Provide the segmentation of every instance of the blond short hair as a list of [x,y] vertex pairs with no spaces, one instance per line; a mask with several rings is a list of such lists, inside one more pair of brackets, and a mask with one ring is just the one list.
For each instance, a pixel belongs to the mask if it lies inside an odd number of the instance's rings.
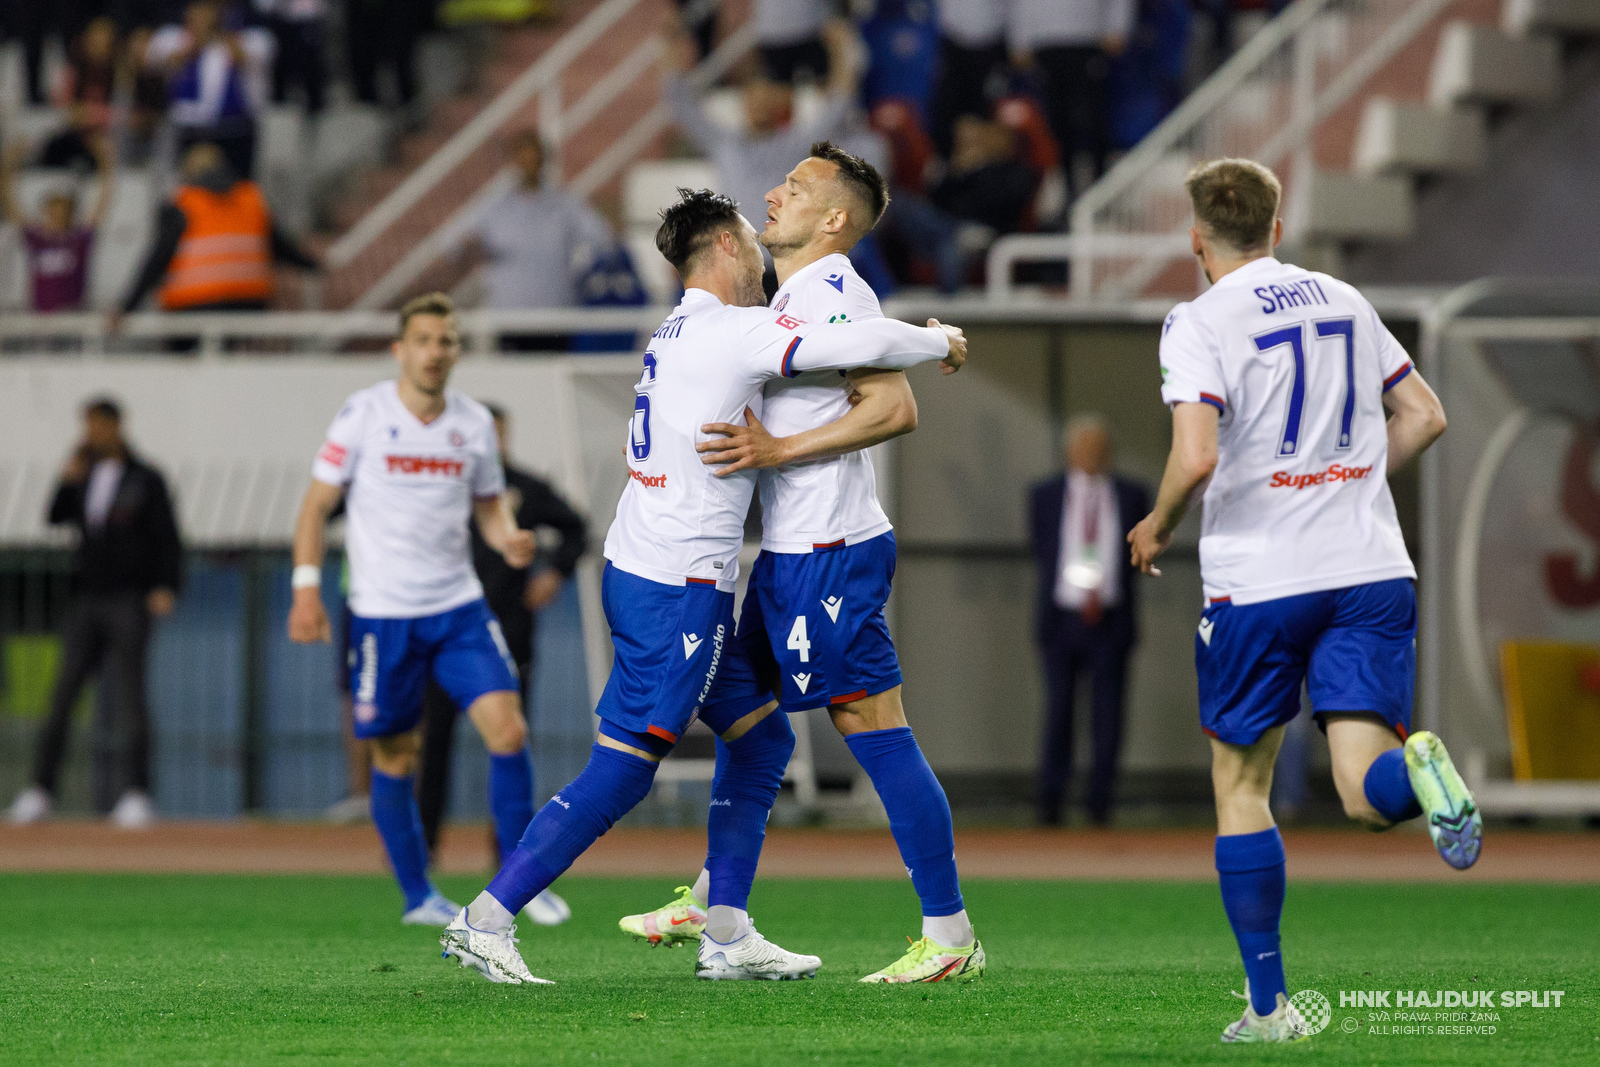
[[412,298],[403,305],[399,312],[399,333],[403,336],[410,320],[417,315],[430,315],[453,319],[455,310],[452,298],[444,292],[433,292]]
[[1196,221],[1209,237],[1242,253],[1269,249],[1282,195],[1282,185],[1271,169],[1252,160],[1225,158],[1197,165],[1189,173],[1184,184],[1192,200]]

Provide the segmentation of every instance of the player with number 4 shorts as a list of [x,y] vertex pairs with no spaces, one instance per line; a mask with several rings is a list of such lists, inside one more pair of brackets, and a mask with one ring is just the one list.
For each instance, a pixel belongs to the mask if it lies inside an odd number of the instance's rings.
[[1351,285],[1280,262],[1271,254],[1281,236],[1279,179],[1257,162],[1223,159],[1196,167],[1186,181],[1194,206],[1193,247],[1212,287],[1168,316],[1159,342],[1163,400],[1172,408],[1173,444],[1154,509],[1129,535],[1134,562],[1151,575],[1195,489],[1207,480],[1199,554],[1205,601],[1194,644],[1203,730],[1211,740],[1218,823],[1216,858],[1224,905],[1245,965],[1248,1007],[1221,1035],[1224,1042],[1298,1041],[1309,1030],[1287,998],[1278,927],[1285,895],[1285,849],[1267,802],[1285,724],[1299,712],[1302,685],[1328,741],[1335,784],[1348,816],[1376,831],[1422,815],[1443,860],[1461,870],[1474,864],[1481,848],[1482,817],[1439,737],[1410,730],[1415,667],[1415,575],[1385,478],[1429,446],[1445,429],[1444,409],[1371,306]]
[[516,946],[512,920],[517,911],[648,793],[659,763],[697,716],[719,736],[719,780],[728,791],[708,829],[712,851],[728,859],[714,870],[709,895],[713,922],[725,914],[737,915],[738,934],[719,944],[703,938],[696,959],[697,978],[790,980],[815,975],[819,958],[786,950],[763,937],[744,912],[769,817],[795,738],[768,689],[757,682],[734,635],[733,596],[744,524],[757,485],[754,471],[718,479],[695,452],[707,424],[732,422],[759,404],[767,380],[811,370],[838,370],[867,365],[900,368],[938,360],[954,371],[966,357],[959,329],[884,321],[819,327],[762,306],[762,258],[754,230],[725,195],[683,190],[681,200],[665,212],[656,243],[685,284],[685,296],[647,344],[626,443],[629,480],[606,540],[603,600],[616,654],[598,709],[600,735],[583,772],[545,804],[489,886],[445,929],[443,952],[497,982],[534,981]]
[[[766,383],[760,417],[753,410],[742,427],[729,421],[704,427],[717,436],[699,446],[725,479],[759,468],[764,535],[739,622],[738,638],[761,677],[777,676],[781,708],[793,714],[824,707],[871,779],[889,814],[891,830],[922,906],[922,936],[898,959],[860,981],[898,983],[971,980],[983,974],[987,960],[966,913],[954,857],[953,828],[947,799],[907,724],[901,701],[901,671],[884,615],[896,563],[895,535],[877,496],[872,460],[861,449],[915,429],[916,403],[903,373],[871,370],[796,372]],[[844,254],[875,225],[887,202],[887,185],[871,165],[823,141],[767,196],[768,216],[761,240],[773,256],[780,284],[771,309],[830,331],[883,318],[877,299]],[[623,931],[654,944],[693,941],[696,915],[706,916],[705,945],[738,933],[735,923],[720,928],[712,892],[719,868],[731,861],[712,846],[698,881],[661,909],[621,919]],[[738,799],[722,777],[712,787],[711,821]]]

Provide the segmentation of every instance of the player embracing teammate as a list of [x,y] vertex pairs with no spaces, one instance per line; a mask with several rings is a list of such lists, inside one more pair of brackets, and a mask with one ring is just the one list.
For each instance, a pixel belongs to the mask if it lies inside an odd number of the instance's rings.
[[782,979],[814,975],[820,960],[783,949],[762,937],[744,913],[767,822],[795,737],[734,636],[733,595],[744,524],[758,480],[752,469],[717,478],[696,451],[711,424],[731,424],[760,403],[766,381],[816,371],[871,366],[901,368],[939,359],[953,372],[965,361],[961,331],[931,323],[926,329],[884,319],[838,326],[808,323],[762,306],[762,256],[755,232],[731,199],[705,191],[683,191],[681,200],[665,212],[655,243],[684,281],[684,298],[649,341],[625,447],[630,475],[606,541],[603,601],[616,658],[598,705],[599,735],[586,768],[539,811],[493,881],[450,923],[441,941],[444,953],[499,983],[537,983],[517,949],[513,917],[649,791],[659,763],[697,715],[719,736],[720,795],[738,803],[717,805],[709,824],[710,900],[730,921],[730,939],[709,952],[703,941],[696,967],[702,977]]
[[[760,467],[763,539],[739,622],[738,639],[764,680],[776,675],[781,709],[792,713],[824,706],[885,804],[894,838],[922,905],[922,936],[898,960],[860,980],[893,983],[968,980],[984,973],[985,955],[965,912],[954,855],[953,827],[946,797],[908,726],[901,698],[901,673],[884,614],[896,563],[895,535],[878,499],[872,462],[861,449],[915,429],[916,405],[903,371],[806,372],[766,383],[762,415],[748,411],[745,425],[711,424],[703,429],[718,436],[697,445],[724,478]],[[822,141],[766,198],[769,213],[761,241],[772,255],[780,284],[770,308],[799,321],[839,325],[883,319],[876,296],[854,270],[846,254],[873,227],[888,204],[887,185],[874,167]],[[622,930],[655,943],[699,940],[702,959],[741,932],[743,915],[724,915],[715,889],[715,872],[730,860],[712,850],[697,883],[661,909],[621,920]],[[723,783],[721,745],[709,819],[741,803]]]
[[1293,1042],[1305,1031],[1287,996],[1278,929],[1285,893],[1285,848],[1267,804],[1284,726],[1298,713],[1303,683],[1329,743],[1335,785],[1349,817],[1377,831],[1425,814],[1435,846],[1449,865],[1463,870],[1478,859],[1483,825],[1473,800],[1437,735],[1409,731],[1415,673],[1415,576],[1385,477],[1427,448],[1446,429],[1442,406],[1367,301],[1345,282],[1278,262],[1280,182],[1269,169],[1248,160],[1221,159],[1195,168],[1186,182],[1194,207],[1193,249],[1213,287],[1168,315],[1160,344],[1163,400],[1172,408],[1173,444],[1154,509],[1129,535],[1134,562],[1151,575],[1195,489],[1207,480],[1200,554],[1205,603],[1195,642],[1202,728],[1211,739],[1218,825],[1216,860],[1224,905],[1243,957],[1249,1006],[1222,1034],[1223,1042]]

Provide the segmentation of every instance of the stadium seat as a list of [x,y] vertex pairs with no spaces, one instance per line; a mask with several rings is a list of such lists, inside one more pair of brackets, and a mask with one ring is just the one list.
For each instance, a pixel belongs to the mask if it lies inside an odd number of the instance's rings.
[[624,242],[653,304],[669,304],[674,302],[679,289],[676,274],[655,249],[654,236],[659,223],[659,212],[676,201],[678,187],[702,188],[715,187],[715,171],[709,162],[697,160],[641,161],[626,173],[623,184]]

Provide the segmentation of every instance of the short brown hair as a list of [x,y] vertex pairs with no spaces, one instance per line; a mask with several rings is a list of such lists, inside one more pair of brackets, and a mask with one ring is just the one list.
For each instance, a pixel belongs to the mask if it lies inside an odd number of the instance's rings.
[[1212,238],[1240,252],[1249,252],[1269,248],[1282,195],[1282,184],[1270,169],[1252,160],[1225,158],[1198,165],[1189,172],[1184,184],[1192,200],[1196,221]]
[[410,320],[417,315],[430,315],[453,319],[455,310],[452,298],[446,293],[436,291],[415,297],[405,303],[399,311],[399,333],[403,336]]
[[889,201],[888,184],[876,168],[863,159],[850,153],[827,141],[813,143],[810,153],[811,157],[834,163],[838,169],[838,180],[845,189],[860,198],[871,214],[859,228],[859,233],[863,235],[872,229],[881,218]]

